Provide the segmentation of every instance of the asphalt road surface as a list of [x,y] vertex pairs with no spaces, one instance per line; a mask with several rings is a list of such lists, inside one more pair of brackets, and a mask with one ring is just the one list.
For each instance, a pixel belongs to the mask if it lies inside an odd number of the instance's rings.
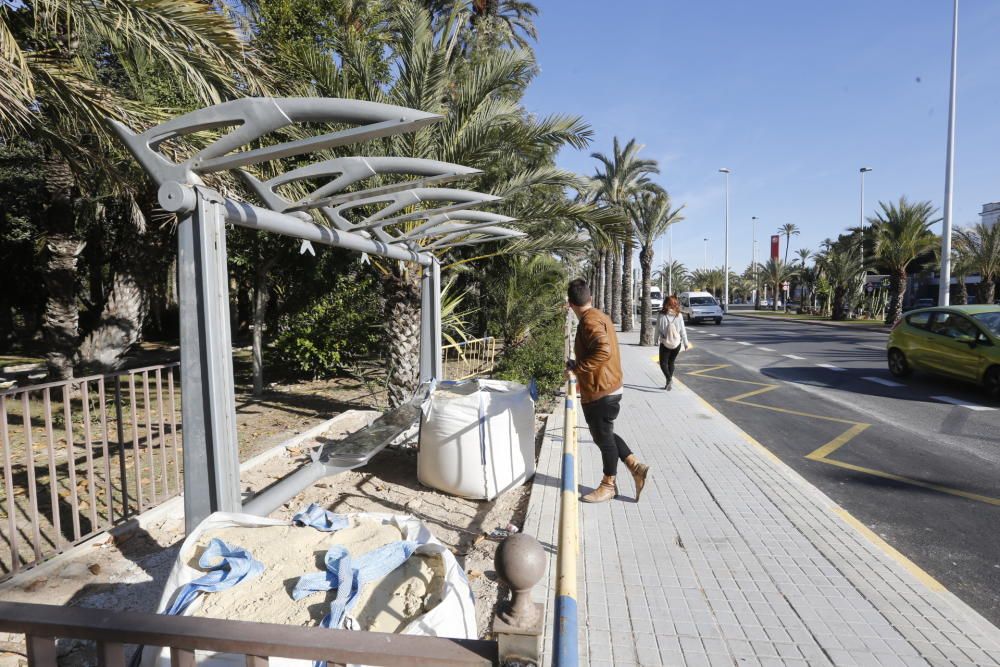
[[890,376],[885,364],[886,332],[755,319],[733,315],[720,326],[712,323],[687,327],[694,348],[680,356],[677,377],[799,473],[993,623],[1000,624],[1000,405],[974,387],[919,373],[901,381]]

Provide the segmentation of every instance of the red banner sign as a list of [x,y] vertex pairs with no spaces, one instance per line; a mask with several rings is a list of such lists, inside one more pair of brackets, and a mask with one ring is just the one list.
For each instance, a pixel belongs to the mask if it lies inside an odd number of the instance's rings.
[[779,256],[780,252],[780,235],[771,235],[771,251],[770,258],[777,260]]

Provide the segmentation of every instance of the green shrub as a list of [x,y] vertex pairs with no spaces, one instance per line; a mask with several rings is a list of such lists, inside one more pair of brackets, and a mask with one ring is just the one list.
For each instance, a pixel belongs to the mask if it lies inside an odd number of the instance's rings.
[[494,376],[499,379],[515,381],[526,384],[534,377],[540,395],[544,397],[552,396],[563,383],[565,364],[564,331],[565,321],[563,315],[558,315],[542,326],[536,328],[530,338],[522,344],[504,353],[499,362]]
[[329,291],[296,313],[284,315],[280,318],[274,348],[278,358],[291,368],[317,378],[330,376],[345,369],[354,360],[369,356],[378,349],[383,316],[376,285],[371,277],[341,276],[329,287]]

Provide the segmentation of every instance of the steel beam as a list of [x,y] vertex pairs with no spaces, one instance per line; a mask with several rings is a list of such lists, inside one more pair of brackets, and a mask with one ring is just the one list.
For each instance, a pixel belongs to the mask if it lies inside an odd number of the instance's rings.
[[440,264],[435,258],[429,266],[424,266],[421,283],[421,310],[419,370],[421,383],[442,379],[441,301]]
[[225,200],[212,190],[200,187],[193,190],[194,208],[180,222],[178,229],[178,256],[181,350],[185,525],[188,533],[211,513],[217,511],[239,512],[241,505],[229,309],[225,227]]

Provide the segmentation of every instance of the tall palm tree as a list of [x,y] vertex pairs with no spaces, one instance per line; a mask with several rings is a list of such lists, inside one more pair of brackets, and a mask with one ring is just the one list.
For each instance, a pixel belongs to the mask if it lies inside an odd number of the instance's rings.
[[[633,137],[623,147],[615,136],[611,155],[595,152],[590,155],[601,163],[594,176],[595,186],[598,198],[611,206],[624,207],[641,192],[652,185],[648,175],[660,173],[656,160],[638,158],[638,154],[643,147]],[[632,327],[632,258],[634,250],[634,234],[629,228],[621,241],[619,252],[622,262],[614,264],[612,298],[607,305],[611,308],[611,315],[615,322],[621,322],[623,331],[630,331]]]
[[980,279],[977,297],[979,303],[993,304],[995,300],[995,284],[1000,271],[1000,225],[989,225],[979,223],[969,228],[956,230],[954,239],[956,252],[960,259],[971,271],[979,273]]
[[801,248],[796,253],[801,263],[801,268],[805,268],[807,261],[812,257],[813,251],[808,248]]
[[[481,169],[484,173],[465,185],[506,198],[495,210],[518,219],[518,226],[530,235],[525,245],[511,244],[503,247],[509,252],[534,253],[553,252],[543,241],[547,237],[564,245],[567,241],[550,235],[549,229],[562,222],[590,229],[598,229],[605,219],[621,215],[594,207],[586,198],[569,199],[560,195],[565,189],[587,190],[576,175],[554,167],[554,155],[560,146],[587,147],[592,131],[579,117],[558,115],[539,117],[528,115],[516,97],[536,73],[536,63],[529,52],[499,48],[479,50],[474,58],[466,58],[454,49],[461,28],[458,16],[436,30],[427,11],[413,3],[400,3],[391,16],[391,32],[394,36],[387,69],[395,75],[387,84],[379,75],[386,63],[373,64],[351,52],[352,44],[343,44],[344,71],[327,65],[313,73],[318,93],[340,86],[344,78],[357,83],[357,97],[442,114],[443,121],[413,133],[394,136],[366,147],[374,152],[442,160]],[[416,268],[399,262],[380,262],[386,293],[386,343],[390,405],[395,406],[408,399],[418,384],[420,273]],[[501,250],[479,249],[475,255],[454,261],[470,261],[482,254]]]
[[[798,274],[798,269],[781,260],[771,258],[763,267],[763,274],[766,282],[773,286],[776,297],[774,300],[772,309],[777,311],[777,295],[782,294],[782,285]],[[784,301],[784,308],[787,312],[787,298]]]
[[920,255],[933,251],[937,244],[937,238],[929,229],[940,219],[933,218],[935,210],[929,201],[911,203],[905,196],[900,198],[898,204],[881,202],[876,216],[868,218],[874,240],[874,255],[878,264],[886,269],[890,278],[890,300],[886,310],[885,324],[892,326],[902,317],[902,299],[907,283],[907,269],[912,261]]
[[785,236],[785,247],[784,262],[787,263],[788,259],[788,253],[790,246],[790,240],[792,236],[798,236],[800,232],[799,228],[793,223],[786,223],[777,229],[779,234]]
[[[123,0],[107,3],[96,0],[68,0],[58,3],[4,3],[0,16],[0,134],[26,136],[43,148],[49,194],[42,204],[47,256],[44,281],[48,295],[42,325],[50,350],[47,361],[51,378],[62,379],[72,376],[79,338],[75,280],[78,257],[85,244],[77,232],[79,217],[95,210],[86,201],[109,196],[123,199],[138,213],[146,181],[130,169],[132,161],[121,162],[121,149],[105,119],[111,118],[137,128],[161,121],[171,110],[163,99],[142,100],[143,92],[151,88],[150,79],[190,104],[209,104],[233,96],[267,92],[267,69],[259,63],[231,19],[214,4],[193,0]],[[112,325],[128,320],[126,343],[136,341],[141,324],[132,321],[143,309],[133,276],[123,276],[113,283],[121,289],[109,296],[105,313]],[[100,336],[89,349],[100,349]],[[142,215],[135,215],[136,224],[143,224]]]
[[652,345],[654,329],[652,325],[651,298],[651,279],[654,256],[654,242],[672,225],[684,219],[682,215],[683,206],[673,209],[669,194],[663,190],[659,188],[646,190],[628,204],[627,208],[640,249],[639,257],[641,270],[640,345]]

